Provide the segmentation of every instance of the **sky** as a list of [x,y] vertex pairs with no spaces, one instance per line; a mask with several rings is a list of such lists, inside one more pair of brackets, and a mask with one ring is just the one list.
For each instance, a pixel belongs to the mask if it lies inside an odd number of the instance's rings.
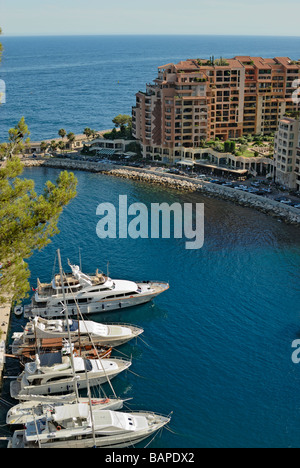
[[0,22],[4,35],[10,36],[15,35],[21,36],[44,35],[96,35],[119,34],[176,34],[251,35],[300,36],[300,0],[163,0],[0,0]]

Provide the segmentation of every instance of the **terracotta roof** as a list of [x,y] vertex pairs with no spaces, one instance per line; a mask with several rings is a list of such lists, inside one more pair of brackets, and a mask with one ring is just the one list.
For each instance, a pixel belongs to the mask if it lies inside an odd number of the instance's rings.
[[158,67],[158,69],[163,69],[167,68],[171,66],[175,66],[174,65],[173,63],[169,63],[165,65],[163,65]]
[[295,119],[289,118],[283,118],[285,119],[281,119],[280,122],[280,123],[284,123],[288,124],[295,123]]
[[299,68],[299,65],[295,64],[291,64],[291,60],[292,61],[289,57],[276,57],[275,59],[277,62],[285,67],[297,69]]

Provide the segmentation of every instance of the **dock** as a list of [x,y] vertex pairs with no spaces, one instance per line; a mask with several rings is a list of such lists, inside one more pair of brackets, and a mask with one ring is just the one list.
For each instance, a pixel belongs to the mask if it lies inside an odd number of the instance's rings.
[[5,362],[6,344],[8,336],[8,330],[10,321],[11,307],[11,303],[8,297],[7,299],[7,303],[2,305],[0,305],[0,331],[1,329],[0,336],[0,388],[2,384],[2,376],[4,368]]

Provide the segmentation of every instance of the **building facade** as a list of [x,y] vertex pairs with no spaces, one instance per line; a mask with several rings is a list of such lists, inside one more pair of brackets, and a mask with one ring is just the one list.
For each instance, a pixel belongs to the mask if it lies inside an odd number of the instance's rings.
[[151,157],[151,153],[160,151],[164,161],[176,161],[176,151],[182,148],[200,148],[202,140],[220,139],[224,140],[237,138],[249,134],[271,134],[278,129],[278,122],[286,113],[295,111],[297,106],[292,100],[295,80],[300,79],[300,62],[293,62],[288,57],[269,59],[239,56],[232,59],[188,60],[176,64],[170,63],[158,68],[158,75],[153,84],[148,84],[145,92],[137,92],[136,97],[136,104],[132,111],[133,123],[133,136],[141,142],[144,157]]
[[276,182],[292,190],[300,191],[300,119],[285,118],[280,121],[278,131],[276,132],[274,146],[274,173]]

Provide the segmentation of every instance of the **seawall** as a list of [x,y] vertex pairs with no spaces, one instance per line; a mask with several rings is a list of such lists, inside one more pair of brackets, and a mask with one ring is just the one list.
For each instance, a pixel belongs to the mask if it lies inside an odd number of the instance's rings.
[[157,172],[141,168],[131,168],[123,166],[114,166],[110,164],[104,164],[85,161],[78,161],[66,159],[40,159],[38,160],[25,160],[24,162],[26,167],[43,166],[63,169],[78,170],[101,173],[112,176],[129,179],[156,185],[164,186],[178,190],[193,192],[199,192],[209,196],[224,200],[230,201],[239,205],[253,208],[270,215],[290,224],[300,225],[300,210],[296,208],[286,205],[271,199],[235,189],[179,175],[162,173],[158,174]]

